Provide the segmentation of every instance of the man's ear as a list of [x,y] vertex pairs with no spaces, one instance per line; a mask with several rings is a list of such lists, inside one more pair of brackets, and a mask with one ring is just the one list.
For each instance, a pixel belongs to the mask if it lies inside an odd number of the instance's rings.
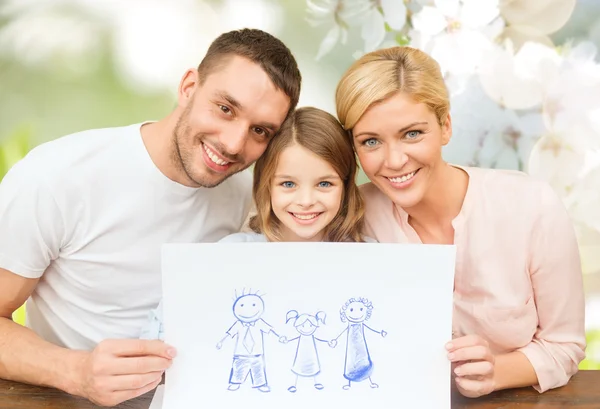
[[448,144],[451,138],[452,134],[452,122],[450,113],[448,113],[445,121],[442,125],[441,127],[442,135],[442,145],[444,146]]
[[192,99],[195,91],[199,82],[199,74],[197,68],[189,68],[182,77],[179,85],[178,92],[178,105],[181,107],[186,107]]

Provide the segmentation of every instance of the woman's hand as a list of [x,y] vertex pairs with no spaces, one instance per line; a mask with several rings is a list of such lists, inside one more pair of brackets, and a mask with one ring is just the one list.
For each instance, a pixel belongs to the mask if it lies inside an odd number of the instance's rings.
[[448,358],[452,363],[453,371],[455,375],[455,382],[460,393],[467,397],[474,398],[489,394],[495,390],[494,374],[495,358],[490,349],[487,341],[476,335],[469,335],[454,339],[446,345],[448,352]]

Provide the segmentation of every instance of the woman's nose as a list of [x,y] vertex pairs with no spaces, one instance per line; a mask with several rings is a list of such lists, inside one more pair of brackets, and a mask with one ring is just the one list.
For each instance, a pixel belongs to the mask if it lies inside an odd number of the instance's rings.
[[401,144],[393,146],[388,146],[386,149],[385,164],[387,168],[398,170],[402,168],[408,161],[408,156],[404,148]]

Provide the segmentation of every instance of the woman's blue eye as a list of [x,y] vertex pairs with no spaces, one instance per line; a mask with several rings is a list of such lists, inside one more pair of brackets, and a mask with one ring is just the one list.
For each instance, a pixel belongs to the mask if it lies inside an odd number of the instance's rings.
[[284,182],[282,184],[283,187],[290,188],[294,187],[296,185],[292,182],[288,181]]
[[421,135],[421,131],[415,130],[413,131],[411,131],[407,132],[406,136],[410,139],[414,139]]
[[363,144],[369,147],[371,147],[375,146],[378,142],[376,139],[372,138],[371,139],[367,139],[367,140],[363,142]]
[[319,183],[319,187],[326,188],[331,186],[331,183],[326,181],[323,181]]

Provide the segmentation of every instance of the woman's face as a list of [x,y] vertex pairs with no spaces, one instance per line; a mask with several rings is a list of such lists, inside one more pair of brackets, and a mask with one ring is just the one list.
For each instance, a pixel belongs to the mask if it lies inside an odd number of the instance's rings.
[[442,147],[449,142],[451,134],[451,123],[449,114],[444,126],[440,126],[435,115],[425,104],[415,102],[409,94],[399,93],[370,107],[353,128],[354,145],[362,168],[369,179],[395,203],[404,208],[409,208],[419,204],[425,197],[443,164]]

